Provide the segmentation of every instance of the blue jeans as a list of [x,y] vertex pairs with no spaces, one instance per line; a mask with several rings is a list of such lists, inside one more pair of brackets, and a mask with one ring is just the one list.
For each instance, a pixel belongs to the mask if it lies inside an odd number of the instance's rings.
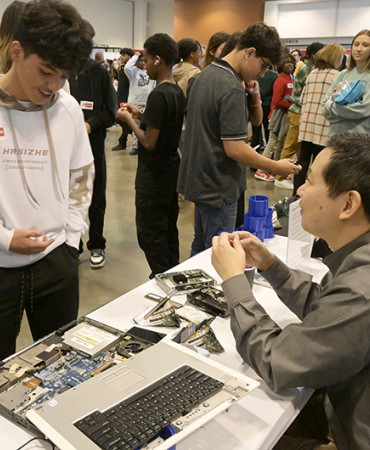
[[192,244],[190,257],[212,246],[212,238],[222,231],[233,231],[235,228],[235,224],[237,212],[237,202],[230,204],[226,204],[224,200],[221,208],[217,208],[195,205],[195,222],[194,239]]

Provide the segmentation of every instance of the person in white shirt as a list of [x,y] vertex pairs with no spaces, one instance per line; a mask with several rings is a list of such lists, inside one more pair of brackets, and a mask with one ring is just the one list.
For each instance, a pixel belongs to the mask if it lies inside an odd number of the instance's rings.
[[74,98],[61,89],[70,73],[79,73],[88,61],[92,48],[93,27],[70,4],[55,0],[35,0],[25,4],[19,16],[8,51],[11,63],[10,68],[0,79],[0,181],[2,194],[0,200],[0,332],[0,359],[14,353],[23,313],[26,309],[32,336],[36,340],[76,318],[78,311],[78,248],[81,235],[87,230],[85,218],[90,203],[94,170],[93,158],[81,109]]
[[[147,99],[150,93],[155,88],[155,81],[150,80],[145,68],[145,61],[142,53],[136,53],[129,60],[124,67],[124,71],[129,81],[129,90],[128,103],[133,105],[139,108],[140,112],[144,111]],[[135,156],[138,152],[138,141],[135,135],[133,133],[130,154]],[[138,126],[141,121],[137,121]]]

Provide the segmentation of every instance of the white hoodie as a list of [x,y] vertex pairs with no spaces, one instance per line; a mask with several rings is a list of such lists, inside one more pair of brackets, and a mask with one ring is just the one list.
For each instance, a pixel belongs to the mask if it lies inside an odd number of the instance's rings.
[[[91,199],[94,169],[92,153],[81,110],[75,99],[64,91],[60,90],[49,105],[44,108],[22,102],[18,102],[0,89],[0,266],[5,268],[26,266],[39,260],[65,242],[78,249],[80,237],[88,229],[85,219]],[[25,255],[8,251],[15,229],[39,229],[46,236],[55,240],[45,251],[34,255]]]

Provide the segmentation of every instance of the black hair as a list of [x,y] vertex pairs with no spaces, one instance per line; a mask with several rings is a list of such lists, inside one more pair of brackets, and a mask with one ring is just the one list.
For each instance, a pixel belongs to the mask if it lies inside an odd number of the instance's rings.
[[318,51],[324,47],[324,44],[320,42],[312,42],[306,49],[305,59],[311,56],[314,56]]
[[292,49],[290,53],[292,54],[293,52],[297,52],[300,57],[302,57],[302,52],[298,49],[294,49],[293,51]]
[[120,55],[129,55],[131,58],[134,54],[134,51],[130,48],[122,48],[120,51]]
[[154,57],[158,55],[161,59],[163,59],[167,66],[172,67],[176,62],[178,58],[178,48],[176,43],[168,34],[162,33],[156,33],[147,39],[144,44],[144,48],[148,54]]
[[182,60],[186,60],[190,55],[193,52],[195,52],[200,49],[200,45],[196,40],[189,38],[184,38],[177,42],[179,56]]
[[18,26],[14,33],[14,40],[18,40],[22,46],[26,57],[32,54],[34,54],[46,61],[56,68],[76,73],[83,71],[90,58],[93,46],[92,39],[95,33],[91,24],[82,18],[75,7],[61,0],[34,0],[25,4],[19,19]]
[[287,47],[283,47],[282,50],[281,55],[281,59],[280,63],[277,67],[277,69],[278,73],[284,72],[283,71],[285,62],[289,59],[289,60],[293,65],[295,64],[295,60],[291,53]]
[[276,28],[268,26],[265,24],[260,22],[251,25],[244,31],[242,32],[239,40],[237,46],[240,50],[253,47],[256,49],[256,57],[264,57],[269,59],[273,65],[278,65],[281,59],[282,45],[279,35]]
[[323,170],[323,178],[328,188],[328,194],[330,198],[335,198],[342,193],[354,190],[358,192],[361,196],[363,209],[368,220],[370,223],[370,134],[341,133],[329,139],[326,147],[331,149],[333,153],[326,168]]

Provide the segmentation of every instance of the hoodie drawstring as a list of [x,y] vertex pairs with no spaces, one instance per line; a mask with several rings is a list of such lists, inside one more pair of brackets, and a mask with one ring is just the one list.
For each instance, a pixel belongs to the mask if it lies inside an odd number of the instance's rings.
[[[55,190],[59,195],[60,198],[64,199],[65,197],[63,193],[57,162],[55,149],[50,130],[50,129],[46,106],[42,108],[46,132],[49,146],[52,171],[55,175],[55,179],[53,176],[53,181]],[[10,125],[13,141],[16,149],[17,159],[21,176],[22,181],[29,199],[32,205],[37,209],[40,205],[32,191],[31,187],[29,186],[24,168],[24,165],[16,134],[11,115],[11,109],[6,109]],[[55,180],[56,178],[57,186],[55,186]]]

